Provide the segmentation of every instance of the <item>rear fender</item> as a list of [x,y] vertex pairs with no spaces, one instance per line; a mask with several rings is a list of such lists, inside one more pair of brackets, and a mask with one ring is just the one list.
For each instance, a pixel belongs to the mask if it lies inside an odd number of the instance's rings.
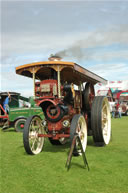
[[13,122],[15,122],[20,119],[27,119],[27,118],[23,116],[20,116],[16,118]]

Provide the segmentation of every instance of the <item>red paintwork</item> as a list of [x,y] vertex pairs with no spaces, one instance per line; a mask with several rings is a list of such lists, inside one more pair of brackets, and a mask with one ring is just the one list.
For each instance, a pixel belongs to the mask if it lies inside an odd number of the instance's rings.
[[114,98],[118,100],[119,100],[121,94],[127,92],[128,92],[128,90],[124,91],[121,91],[117,93],[114,94]]
[[[56,114],[52,116],[49,112],[50,109],[52,105],[57,106],[58,104],[63,105],[65,105],[63,101],[63,98],[59,99],[58,96],[58,89],[57,80],[50,79],[48,80],[44,80],[40,82],[36,82],[35,88],[36,94],[39,98],[40,99],[36,99],[36,103],[39,107],[40,106],[45,109],[47,116],[52,119],[56,119],[59,115],[60,114],[62,109],[60,108],[58,108],[58,110]],[[75,105],[66,104],[66,105],[68,109],[68,114],[63,117],[62,119],[57,122],[51,122],[47,120],[47,126],[48,130],[47,134],[39,134],[38,137],[50,137],[53,139],[57,140],[63,137],[69,137],[70,135],[70,129],[69,127],[65,128],[63,125],[63,121],[66,120],[67,120],[71,123],[72,118],[75,114],[79,114],[81,106],[82,106],[80,96],[80,92],[78,91],[76,91],[76,95],[78,99],[74,104]],[[64,91],[63,86],[61,86],[61,95],[64,97],[66,93]],[[56,86],[57,90],[57,96],[53,95],[53,86],[55,88]],[[44,88],[43,92],[41,92],[41,88]],[[47,103],[46,107],[42,105],[46,103]],[[44,87],[42,86],[44,83]],[[45,92],[45,88],[47,92]],[[49,86],[47,86],[48,83]],[[50,90],[49,88],[50,86]],[[46,85],[46,88],[45,86]]]
[[[119,96],[123,93],[128,92],[128,90],[124,90],[126,91],[121,91],[113,94],[113,98],[114,98],[117,104],[116,103],[116,108],[117,112],[120,106],[121,108],[122,112],[121,110],[122,113],[126,113],[128,109],[128,107],[127,103],[128,102],[124,103],[125,100],[127,101],[127,97],[124,98],[126,99],[124,100],[121,100],[121,96]],[[122,102],[123,102],[123,103],[122,104]]]
[[56,119],[60,114],[61,113],[60,108],[57,107],[59,106],[56,107],[58,110],[56,115],[54,116],[52,116],[49,112],[50,108],[54,105],[50,104],[52,105],[49,105],[46,111],[49,118],[50,117],[52,119]]
[[[37,105],[40,106],[40,104],[42,104],[43,102],[49,102],[56,106],[59,103],[59,100],[56,99],[53,100],[52,99],[46,98],[45,99],[42,99],[44,97],[40,98],[40,100],[38,99],[38,100],[36,100],[36,103]],[[42,99],[42,100],[41,99]]]
[[88,117],[87,112],[86,114],[85,112],[85,116],[84,116],[87,123]]
[[54,123],[48,122],[48,130],[51,131],[57,131],[61,130],[62,126],[62,120],[59,121]]
[[[57,90],[58,89],[57,82],[57,80],[51,79],[47,79],[49,80],[44,80],[40,82],[36,82],[35,85],[35,90],[36,96],[40,96],[39,97],[43,96],[45,98],[49,98],[47,97],[54,98],[53,91],[53,86],[57,85],[56,86]],[[42,94],[41,90],[41,86],[44,85],[48,85],[46,84],[50,85],[50,92],[43,92]]]
[[118,110],[119,106],[120,106],[118,102],[116,105],[116,110]]
[[38,134],[38,137],[50,137],[55,140],[57,140],[63,137],[68,138],[70,137],[70,134],[59,134],[58,132],[58,134],[54,136],[53,134]]
[[24,124],[21,124],[20,127],[23,128],[24,128]]
[[53,123],[48,121],[48,130],[50,131],[54,131],[52,130],[57,131],[65,130],[66,133],[70,133],[69,129],[71,128],[67,128],[63,127],[63,122],[64,120],[68,120],[70,122],[73,115],[72,116],[66,115],[68,116],[64,116],[60,121]]

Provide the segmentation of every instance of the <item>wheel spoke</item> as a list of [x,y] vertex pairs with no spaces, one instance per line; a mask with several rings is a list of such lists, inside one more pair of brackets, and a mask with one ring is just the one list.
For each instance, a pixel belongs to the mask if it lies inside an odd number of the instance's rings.
[[31,123],[30,130],[35,131],[35,127],[34,123]]
[[107,105],[108,104],[104,103],[102,108],[102,112],[106,112],[107,114]]
[[[78,134],[80,138],[84,151],[86,147],[85,148],[86,142],[84,141],[88,140],[86,138],[86,133],[85,135],[86,131],[85,126],[86,128],[85,124],[86,125],[85,121],[83,117],[80,117],[79,121],[78,122],[78,128],[77,126],[78,130]],[[78,144],[76,144],[76,145],[79,150]]]
[[37,139],[36,137],[33,141],[31,149],[33,152],[35,144],[37,140]]

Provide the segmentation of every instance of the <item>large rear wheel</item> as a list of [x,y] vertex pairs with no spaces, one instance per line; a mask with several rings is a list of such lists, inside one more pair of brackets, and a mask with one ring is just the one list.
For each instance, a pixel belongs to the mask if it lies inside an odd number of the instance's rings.
[[96,97],[95,97],[92,105],[91,114],[91,126],[93,134],[93,138],[96,145],[99,146],[103,146],[109,144],[111,136],[111,123],[110,108],[109,103],[107,98],[103,96],[98,96]]
[[[70,143],[72,144],[73,139],[76,133],[79,135],[83,149],[84,153],[85,152],[87,144],[87,127],[85,119],[83,116],[84,115],[78,114],[74,116],[71,122],[70,131]],[[76,143],[73,154],[76,155],[80,155],[80,154],[78,143]]]
[[42,124],[42,121],[40,117],[36,115],[30,117],[26,120],[23,133],[23,139],[24,147],[27,153],[32,155],[37,154],[38,154],[42,151],[44,143],[44,137],[39,137],[38,134],[43,134],[45,133],[44,128]]

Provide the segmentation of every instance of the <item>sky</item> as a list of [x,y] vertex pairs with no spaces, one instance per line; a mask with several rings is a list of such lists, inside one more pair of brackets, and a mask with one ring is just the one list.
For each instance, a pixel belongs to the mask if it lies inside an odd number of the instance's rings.
[[33,95],[33,83],[32,79],[15,74],[15,69],[17,66],[33,62],[46,61],[51,54],[57,54],[61,56],[64,61],[70,61],[75,62],[89,70],[110,81],[117,80],[128,80],[128,5],[128,1],[106,0],[75,1],[64,1],[60,0],[44,1],[17,1],[6,0],[0,1],[1,15],[1,50],[0,73],[1,84],[0,87],[0,91],[13,91],[21,93],[24,96],[29,96]]

